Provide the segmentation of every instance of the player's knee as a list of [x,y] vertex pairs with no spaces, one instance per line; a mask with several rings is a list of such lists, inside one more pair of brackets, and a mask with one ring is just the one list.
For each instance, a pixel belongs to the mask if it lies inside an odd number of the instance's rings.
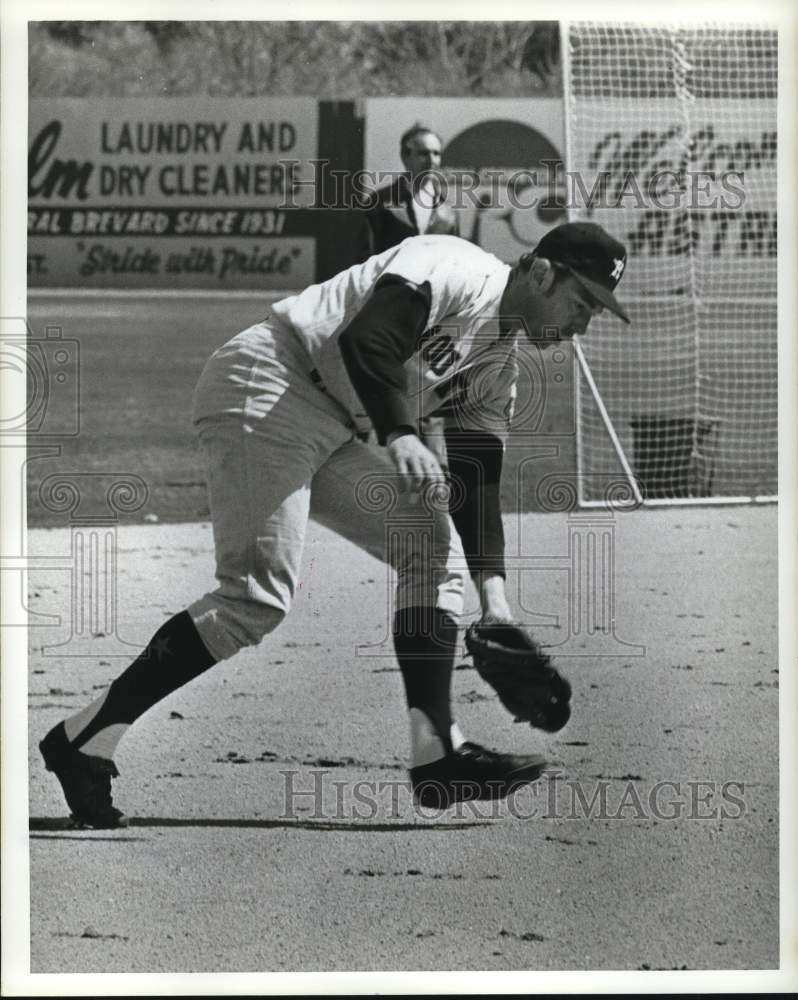
[[224,595],[217,594],[221,620],[225,624],[230,637],[238,648],[256,646],[280,625],[287,615],[290,605],[290,598],[265,589],[253,579],[248,579],[244,588],[236,588],[236,593],[231,593],[229,589]]
[[411,566],[416,567],[429,566],[430,572],[437,573],[442,572],[447,563],[451,548],[451,531],[447,518],[438,516],[410,521],[407,527],[391,536],[390,540],[389,561],[400,572]]
[[237,620],[239,636],[244,646],[256,646],[270,633],[276,629],[286,617],[289,608],[253,599],[241,602],[238,609]]
[[271,606],[218,590],[205,596],[190,606],[189,611],[201,638],[217,662],[228,659],[245,647],[256,646],[283,621],[286,613],[282,608]]

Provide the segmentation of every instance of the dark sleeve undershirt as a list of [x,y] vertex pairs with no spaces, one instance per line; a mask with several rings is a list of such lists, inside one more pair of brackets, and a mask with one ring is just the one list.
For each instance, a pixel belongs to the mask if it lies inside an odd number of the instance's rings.
[[461,539],[471,575],[479,572],[506,577],[504,553],[505,547],[500,498],[503,445],[499,439],[485,432],[446,429],[446,440],[451,488],[450,514]]
[[418,348],[420,338],[426,329],[430,306],[430,292],[428,284],[417,286],[409,284],[398,276],[384,275],[378,281],[370,298],[339,336],[339,347],[350,379],[376,431],[380,444],[384,444],[387,437],[392,431],[402,428],[417,431],[418,415],[412,416],[407,398],[407,380],[403,365]]

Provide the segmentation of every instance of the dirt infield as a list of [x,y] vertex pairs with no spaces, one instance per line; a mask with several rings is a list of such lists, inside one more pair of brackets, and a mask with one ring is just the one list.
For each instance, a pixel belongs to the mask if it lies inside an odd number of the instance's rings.
[[[67,528],[30,532],[30,556],[42,558],[29,577],[32,613],[61,616],[61,624],[31,624],[30,688],[31,972],[156,972],[370,970],[766,969],[778,966],[778,639],[776,508],[737,507],[509,517],[508,550],[517,554],[510,598],[546,642],[560,645],[560,663],[574,685],[574,712],[568,727],[551,737],[514,725],[465,660],[455,674],[455,711],[468,736],[493,746],[545,751],[553,765],[549,776],[502,807],[419,814],[409,799],[404,768],[408,742],[400,679],[387,637],[388,580],[380,564],[312,525],[296,605],[287,622],[260,647],[219,666],[151,711],[122,741],[115,798],[134,821],[126,831],[78,831],[65,828],[65,807],[34,746],[49,727],[107,683],[162,621],[212,584],[212,543],[207,523],[124,526],[116,529],[118,634],[75,636],[69,559],[76,541]],[[615,632],[591,634],[576,603],[571,539],[589,530],[610,541],[614,557],[603,601],[614,595]]]

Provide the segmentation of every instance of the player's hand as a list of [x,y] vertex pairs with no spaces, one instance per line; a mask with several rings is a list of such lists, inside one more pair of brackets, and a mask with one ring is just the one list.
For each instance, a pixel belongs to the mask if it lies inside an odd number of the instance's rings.
[[406,488],[410,492],[419,493],[427,487],[434,484],[444,484],[445,474],[435,455],[422,442],[415,433],[406,433],[389,440],[387,447],[388,453]]

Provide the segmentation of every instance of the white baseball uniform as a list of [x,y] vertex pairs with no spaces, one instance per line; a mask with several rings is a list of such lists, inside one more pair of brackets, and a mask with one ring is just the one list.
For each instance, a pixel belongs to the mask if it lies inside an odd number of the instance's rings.
[[297,584],[306,522],[309,515],[395,568],[397,575],[396,607],[436,606],[458,616],[461,612],[466,565],[460,541],[444,506],[413,504],[410,494],[401,490],[392,462],[357,440],[356,433],[371,426],[345,367],[338,338],[369,299],[380,276],[394,275],[412,287],[427,286],[430,304],[427,328],[405,366],[409,402],[414,419],[441,411],[460,428],[484,431],[504,441],[509,429],[517,376],[516,337],[499,333],[499,304],[511,269],[489,253],[454,236],[418,236],[276,304],[267,318],[234,337],[214,354],[206,366],[196,389],[194,415],[207,464],[219,587],[188,608],[205,645],[218,660],[228,658],[243,646],[256,644],[284,618]]

